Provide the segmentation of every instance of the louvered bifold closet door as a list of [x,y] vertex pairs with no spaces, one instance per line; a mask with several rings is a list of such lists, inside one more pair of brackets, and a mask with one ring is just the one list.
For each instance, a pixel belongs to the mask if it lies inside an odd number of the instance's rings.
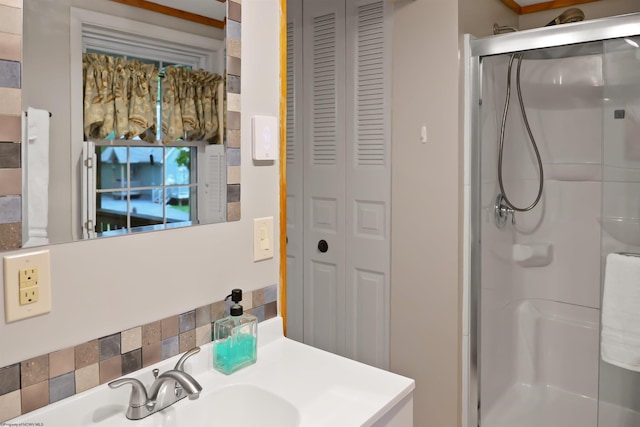
[[388,368],[390,268],[390,92],[390,10],[383,0],[347,0],[346,16],[347,68],[346,92],[347,96],[346,129],[346,251],[347,352],[348,357],[382,368]]
[[346,354],[345,303],[345,104],[345,37],[344,0],[303,0],[303,32],[304,128],[304,254],[304,337],[305,343],[342,355]]
[[303,280],[303,239],[304,235],[303,196],[304,171],[303,166],[304,157],[303,130],[304,129],[302,92],[303,88],[302,63],[302,0],[287,0],[287,138],[286,162],[287,184],[287,205],[286,209],[287,243],[287,337],[302,342],[304,338],[303,331],[303,307],[304,303]]

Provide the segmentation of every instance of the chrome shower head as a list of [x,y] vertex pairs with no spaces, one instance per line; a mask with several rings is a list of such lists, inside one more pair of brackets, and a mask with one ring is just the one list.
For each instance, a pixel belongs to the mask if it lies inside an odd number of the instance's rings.
[[570,8],[565,11],[544,26],[550,26],[569,23],[583,21],[585,17],[584,13],[581,9],[575,8]]

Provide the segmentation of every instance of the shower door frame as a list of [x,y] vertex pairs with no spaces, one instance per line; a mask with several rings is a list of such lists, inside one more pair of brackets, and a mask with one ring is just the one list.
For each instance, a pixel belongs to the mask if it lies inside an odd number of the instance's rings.
[[482,88],[482,70],[480,61],[481,57],[538,49],[549,48],[640,35],[640,12],[625,15],[509,33],[477,39],[467,34],[464,38],[464,57],[465,93],[464,112],[465,130],[464,141],[465,209],[467,214],[464,223],[464,267],[463,324],[468,327],[469,342],[468,347],[468,367],[467,374],[463,378],[463,390],[467,390],[466,399],[466,416],[462,426],[473,427],[480,426],[480,346],[480,291],[481,285],[480,254],[480,211],[481,207],[480,200],[481,171],[480,156],[480,108]]

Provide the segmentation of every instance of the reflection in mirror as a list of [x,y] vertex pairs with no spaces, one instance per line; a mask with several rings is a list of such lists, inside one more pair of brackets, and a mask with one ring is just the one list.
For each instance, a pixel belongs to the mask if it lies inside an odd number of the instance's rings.
[[[154,41],[129,37],[120,30],[109,29],[109,42],[105,43],[95,36],[95,30],[83,29],[83,117],[85,160],[83,167],[83,238],[89,238],[168,228],[223,221],[221,210],[224,205],[223,151],[208,149],[209,145],[222,146],[224,129],[224,85],[220,74],[209,71],[215,65],[207,50],[188,52],[167,39],[166,31],[154,29]],[[125,48],[111,43],[115,38],[128,40]],[[200,162],[196,158],[198,145],[202,154]],[[144,32],[150,38],[152,30]]]
[[[231,200],[227,197],[231,183],[226,182],[229,167],[240,169],[227,159],[237,157],[235,152],[228,153],[225,124],[226,110],[221,109],[220,126],[224,130],[216,142],[184,137],[162,143],[162,127],[169,129],[162,116],[162,90],[157,91],[155,131],[159,131],[154,141],[146,142],[140,137],[84,138],[82,53],[106,54],[157,63],[160,75],[169,64],[225,76],[225,42],[226,30],[130,6],[107,0],[24,0],[23,16],[22,107],[32,107],[50,112],[47,243],[58,243],[93,237],[116,235],[130,232],[225,221]],[[23,221],[27,222],[30,211],[28,194],[23,194]],[[29,170],[24,170],[23,193],[29,181]],[[28,240],[28,230],[23,230],[23,242]],[[150,50],[140,50],[140,45],[150,45]],[[233,214],[228,220],[238,219],[240,214]],[[181,54],[171,58],[170,50]],[[221,98],[226,99],[223,83]],[[190,1],[180,1],[180,8]]]
[[224,191],[215,182],[209,186],[201,184],[207,181],[207,176],[198,180],[197,176],[215,173],[221,183],[224,166],[224,151],[222,146],[199,143],[165,145],[161,147],[131,144],[117,145],[109,141],[93,142],[88,146],[95,165],[91,179],[96,184],[86,192],[95,196],[95,211],[91,218],[95,225],[86,230],[88,238],[187,226],[204,222],[209,223],[224,221]]

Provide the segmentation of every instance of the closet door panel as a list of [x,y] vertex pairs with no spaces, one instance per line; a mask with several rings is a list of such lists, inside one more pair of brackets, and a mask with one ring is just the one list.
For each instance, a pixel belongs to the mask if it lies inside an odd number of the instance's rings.
[[303,193],[304,172],[303,163],[304,159],[303,120],[303,103],[302,92],[303,88],[302,51],[302,0],[288,0],[287,5],[287,129],[286,171],[287,175],[287,197],[286,201],[287,255],[286,265],[287,273],[287,336],[298,341],[304,341],[304,317],[303,264],[304,214]]
[[390,10],[383,0],[346,0],[347,69],[351,70],[346,77],[346,182],[346,258],[347,284],[346,289],[347,305],[347,356],[378,367],[388,368],[390,261],[390,89]]
[[304,132],[304,248],[304,342],[341,355],[346,355],[345,304],[345,178],[345,25],[343,0],[303,1],[303,30]]

